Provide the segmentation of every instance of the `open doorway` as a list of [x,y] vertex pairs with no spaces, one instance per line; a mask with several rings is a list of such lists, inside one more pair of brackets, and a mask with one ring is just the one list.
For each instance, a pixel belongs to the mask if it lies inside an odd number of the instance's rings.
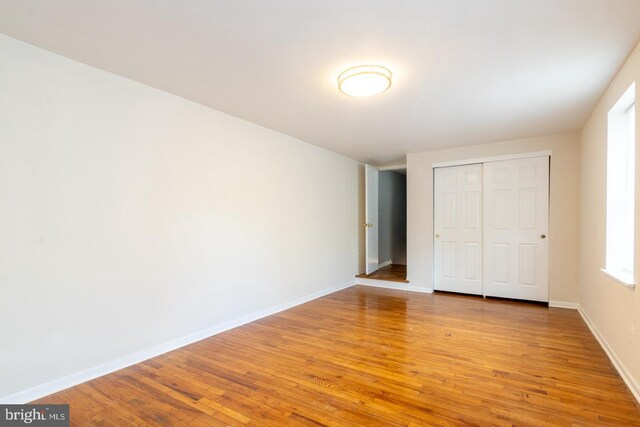
[[365,205],[366,213],[365,231],[366,235],[366,272],[357,277],[372,279],[407,282],[407,269],[406,265],[407,255],[407,206],[406,169],[380,170],[367,166],[366,171],[365,189],[366,197]]

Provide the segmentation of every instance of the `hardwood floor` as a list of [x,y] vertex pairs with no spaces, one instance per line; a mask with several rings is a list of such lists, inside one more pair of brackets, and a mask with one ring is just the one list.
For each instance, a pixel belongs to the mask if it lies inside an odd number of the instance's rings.
[[400,282],[408,283],[407,276],[407,269],[406,265],[392,264],[386,266],[379,269],[373,273],[369,274],[360,274],[355,277],[364,278],[382,280]]
[[216,425],[437,426],[460,425],[535,426],[640,425],[640,408],[576,311],[529,304],[454,295],[435,295],[356,286],[221,334],[48,397],[36,403],[71,403],[71,425]]

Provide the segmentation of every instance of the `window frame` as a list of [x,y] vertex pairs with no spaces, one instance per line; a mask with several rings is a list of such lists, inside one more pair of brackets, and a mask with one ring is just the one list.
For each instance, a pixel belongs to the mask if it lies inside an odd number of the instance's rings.
[[636,249],[635,235],[636,223],[635,219],[636,207],[635,187],[636,179],[636,148],[637,134],[635,81],[625,92],[608,113],[607,120],[606,209],[605,258],[605,267],[600,270],[617,282],[629,288],[635,288],[636,280],[635,273],[635,261]]

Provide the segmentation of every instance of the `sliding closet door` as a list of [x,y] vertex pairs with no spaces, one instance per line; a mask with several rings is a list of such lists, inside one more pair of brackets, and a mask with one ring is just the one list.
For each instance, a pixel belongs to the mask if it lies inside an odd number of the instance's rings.
[[482,164],[440,168],[434,169],[434,290],[482,295]]
[[548,301],[548,236],[549,182],[549,158],[547,156],[505,161],[484,163],[484,292],[486,296],[493,296],[538,301]]

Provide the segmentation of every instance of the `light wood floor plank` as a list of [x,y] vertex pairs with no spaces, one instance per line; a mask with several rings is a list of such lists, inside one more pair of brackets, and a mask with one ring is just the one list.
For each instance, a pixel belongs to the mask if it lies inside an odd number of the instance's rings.
[[540,305],[445,294],[434,295],[356,286],[210,338],[39,400],[37,403],[70,403],[72,425],[205,425],[396,426],[515,425],[538,426],[557,425],[578,426],[640,426],[640,408],[576,310],[550,308]]

